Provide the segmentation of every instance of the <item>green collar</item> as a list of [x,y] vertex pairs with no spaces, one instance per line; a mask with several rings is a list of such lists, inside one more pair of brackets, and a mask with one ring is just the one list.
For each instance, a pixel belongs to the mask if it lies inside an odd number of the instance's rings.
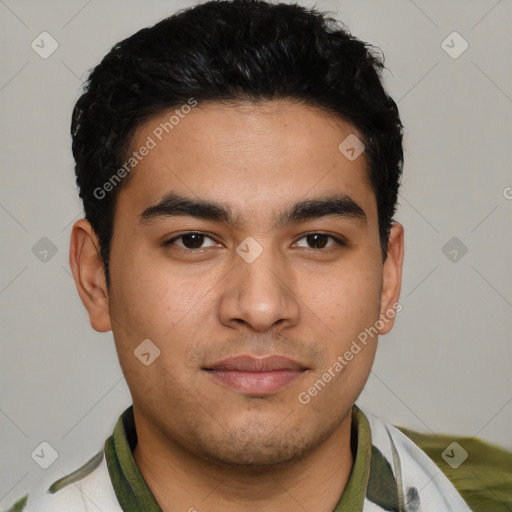
[[371,442],[370,428],[367,419],[359,408],[355,404],[352,411],[351,440],[352,451],[354,455],[354,463],[347,484],[339,502],[333,512],[359,512],[363,510],[363,506],[370,473],[370,464],[372,443]]
[[[162,512],[160,507],[150,490],[135,461],[132,452],[137,443],[137,438],[132,405],[123,412],[117,422],[112,435],[106,440],[105,451],[108,468],[116,496],[123,510],[127,512],[144,510],[146,512]],[[379,453],[375,454],[372,448],[370,429],[367,419],[358,407],[354,405],[352,415],[352,450],[355,455],[354,464],[347,485],[339,502],[333,512],[358,512],[362,511],[367,488],[369,493],[372,486],[368,485],[370,474],[370,460],[372,460],[372,477],[375,471],[373,460],[378,457]]]
[[133,404],[121,414],[116,424],[112,435],[105,441],[105,449],[106,461],[115,493],[123,511],[128,512],[134,512],[143,510],[147,512],[162,512],[161,508],[151,492],[136,463],[132,451],[137,443],[137,437],[133,412]]

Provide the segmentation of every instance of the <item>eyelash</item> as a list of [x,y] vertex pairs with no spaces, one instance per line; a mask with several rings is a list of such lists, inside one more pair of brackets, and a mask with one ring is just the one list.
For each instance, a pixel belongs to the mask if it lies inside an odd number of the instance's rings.
[[[162,246],[167,246],[174,245],[175,241],[180,239],[185,236],[194,234],[197,235],[201,235],[211,239],[215,241],[211,235],[207,233],[194,231],[192,231],[183,233],[163,242]],[[312,235],[322,235],[327,237],[335,241],[338,246],[346,246],[345,241],[341,238],[328,234],[320,232],[310,232],[302,236],[298,241]],[[199,253],[208,248],[189,249],[180,247],[180,250],[184,253]],[[316,249],[310,249],[317,252],[320,251],[326,251],[333,248],[331,247]]]

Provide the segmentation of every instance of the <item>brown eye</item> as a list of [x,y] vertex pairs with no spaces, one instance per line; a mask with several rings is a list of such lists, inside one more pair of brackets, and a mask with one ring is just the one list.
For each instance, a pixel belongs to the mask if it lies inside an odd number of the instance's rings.
[[[318,249],[323,249],[331,247],[334,245],[344,245],[344,242],[340,239],[331,235],[320,233],[312,233],[304,236],[299,240],[306,240],[307,244],[308,244],[309,248]],[[327,245],[329,239],[333,239],[335,244]]]
[[[189,252],[194,252],[207,247],[211,247],[215,245],[215,244],[208,246],[203,246],[205,239],[209,239],[213,241],[208,235],[198,232],[188,232],[177,236],[163,243],[165,246],[174,245]],[[176,241],[181,240],[181,244],[177,244]]]
[[205,235],[197,233],[186,234],[181,236],[182,241],[184,246],[189,249],[196,249],[200,248],[204,241]]

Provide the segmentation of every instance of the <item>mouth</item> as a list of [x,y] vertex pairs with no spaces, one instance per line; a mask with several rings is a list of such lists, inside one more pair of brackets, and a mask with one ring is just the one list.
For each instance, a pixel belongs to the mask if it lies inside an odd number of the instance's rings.
[[241,355],[243,356],[232,357],[215,363],[203,369],[218,383],[248,395],[260,397],[276,393],[284,388],[300,377],[308,368],[296,361],[283,356],[273,355],[265,356]]

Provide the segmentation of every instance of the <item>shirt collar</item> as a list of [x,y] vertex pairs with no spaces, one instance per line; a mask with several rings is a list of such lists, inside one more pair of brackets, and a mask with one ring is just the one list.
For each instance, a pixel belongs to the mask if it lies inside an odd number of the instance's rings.
[[[137,437],[132,404],[120,416],[115,426],[113,433],[105,442],[105,454],[108,468],[116,496],[121,506],[124,511],[141,510],[148,512],[163,512],[148,486],[137,465],[133,456],[133,450],[137,443]],[[377,475],[373,462],[376,458],[372,447],[370,429],[367,419],[361,410],[355,404],[352,411],[351,440],[351,446],[354,457],[354,463],[345,490],[333,512],[362,512],[371,472],[373,481]]]

